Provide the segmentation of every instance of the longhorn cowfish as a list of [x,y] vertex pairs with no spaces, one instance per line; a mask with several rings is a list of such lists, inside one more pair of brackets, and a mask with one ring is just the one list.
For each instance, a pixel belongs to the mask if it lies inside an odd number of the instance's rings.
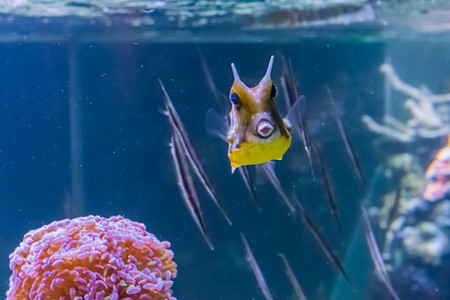
[[254,165],[264,163],[273,160],[281,160],[284,154],[290,146],[291,142],[291,125],[287,118],[282,119],[278,111],[275,101],[275,97],[277,93],[276,87],[271,78],[271,73],[274,57],[271,56],[265,75],[255,87],[251,88],[244,84],[240,79],[235,66],[232,62],[231,66],[234,77],[234,82],[230,90],[229,99],[232,105],[229,117],[229,127],[227,135],[227,140],[229,144],[228,151],[228,155],[233,173],[237,167],[245,165]]

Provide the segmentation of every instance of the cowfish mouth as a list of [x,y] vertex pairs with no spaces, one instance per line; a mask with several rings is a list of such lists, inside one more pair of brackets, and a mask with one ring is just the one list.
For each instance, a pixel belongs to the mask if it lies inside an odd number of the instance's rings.
[[271,137],[274,132],[276,125],[275,125],[272,117],[267,113],[260,113],[253,116],[253,122],[255,125],[255,135],[262,139],[267,139]]
[[268,138],[272,135],[274,128],[272,124],[269,120],[264,118],[265,119],[262,119],[258,122],[256,131],[261,138]]

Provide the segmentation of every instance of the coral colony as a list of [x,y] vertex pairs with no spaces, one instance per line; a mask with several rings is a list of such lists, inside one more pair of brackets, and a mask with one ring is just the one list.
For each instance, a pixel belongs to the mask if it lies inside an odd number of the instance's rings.
[[390,116],[384,116],[383,124],[379,124],[367,115],[362,116],[362,120],[370,130],[380,134],[388,136],[402,142],[413,142],[417,137],[428,138],[434,138],[444,136],[450,134],[450,94],[443,94],[439,95],[433,94],[425,87],[417,88],[402,82],[391,65],[387,64],[383,64],[380,68],[380,70],[394,89],[406,95],[409,99],[405,101],[405,107],[411,112],[411,118],[404,123]]
[[135,299],[175,299],[172,295],[171,287],[173,283],[171,279],[177,276],[176,263],[172,261],[173,253],[169,248],[171,243],[165,241],[161,242],[152,234],[147,232],[144,225],[119,216],[107,218],[96,216],[89,216],[53,222],[38,229],[28,232],[21,243],[10,256],[10,268],[13,272],[10,278],[9,289],[6,294],[7,300],[38,299],[73,299],[77,300],[88,299],[128,300]]
[[409,195],[415,184],[415,180],[403,180],[404,185],[398,196],[398,205],[391,205],[397,209],[391,210],[396,217],[389,222],[385,240],[383,256],[388,264],[391,278],[397,290],[401,291],[401,299],[450,299],[450,290],[448,286],[450,243],[449,227],[450,217],[450,135],[448,135],[448,144],[437,153],[436,158],[429,166],[426,175],[426,184],[421,197],[416,193]]

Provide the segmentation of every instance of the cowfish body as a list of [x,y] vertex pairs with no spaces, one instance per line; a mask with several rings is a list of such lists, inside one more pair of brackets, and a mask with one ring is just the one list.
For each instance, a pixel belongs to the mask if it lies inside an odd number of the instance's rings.
[[233,63],[232,66],[234,81],[230,91],[230,100],[232,107],[230,113],[230,124],[227,136],[229,145],[228,150],[228,155],[233,172],[238,166],[247,165],[258,164],[274,160],[280,160],[291,144],[290,128],[279,115],[274,99],[276,95],[276,88],[273,83],[270,75],[273,63],[273,57],[272,55],[266,73],[258,85],[252,88],[247,87],[240,79]]

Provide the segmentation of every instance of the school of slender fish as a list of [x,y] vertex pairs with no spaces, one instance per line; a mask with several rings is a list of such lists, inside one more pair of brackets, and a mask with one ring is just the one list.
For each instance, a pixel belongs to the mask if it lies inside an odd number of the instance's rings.
[[[340,232],[343,231],[338,202],[327,164],[320,148],[311,137],[304,112],[305,98],[299,94],[291,62],[284,60],[281,82],[289,111],[285,118],[281,117],[276,104],[277,89],[271,77],[275,57],[271,56],[265,75],[255,87],[249,87],[241,81],[235,65],[231,64],[234,80],[228,96],[230,111],[227,118],[211,109],[207,111],[206,120],[207,131],[219,137],[229,145],[227,153],[232,173],[237,169],[250,196],[258,210],[262,210],[260,200],[257,196],[254,173],[263,174],[277,193],[290,214],[297,216],[326,260],[334,266],[350,285],[356,289],[340,258],[335,252],[327,238],[297,197],[286,192],[275,171],[275,160],[281,160],[291,146],[292,133],[302,141],[314,182],[320,182],[329,204],[330,213],[335,221]],[[215,250],[205,223],[200,200],[197,194],[193,173],[231,227],[232,223],[228,216],[211,177],[200,159],[178,114],[162,82],[160,82],[165,101],[165,114],[168,118],[171,133],[170,150],[181,196],[193,220],[209,248]],[[365,210],[361,204],[362,220],[365,230],[366,241],[378,276],[394,299],[399,299],[392,286]],[[358,159],[351,145],[350,140],[340,119],[330,90],[325,86],[331,102],[331,112],[352,168],[360,182],[365,183],[362,169]],[[240,233],[244,248],[244,256],[255,277],[261,293],[266,300],[274,299],[269,286],[244,234]],[[286,276],[292,287],[294,298],[302,300],[307,299],[286,256],[282,253],[278,253],[284,268]],[[225,98],[217,89],[200,49],[199,54],[206,81],[217,102]]]

